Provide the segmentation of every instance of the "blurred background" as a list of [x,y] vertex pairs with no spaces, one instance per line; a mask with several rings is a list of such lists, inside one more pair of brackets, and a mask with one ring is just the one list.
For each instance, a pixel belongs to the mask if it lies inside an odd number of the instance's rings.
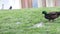
[[47,7],[54,7],[58,6],[59,8],[60,4],[60,0],[0,0],[0,9],[9,9],[10,6],[12,6],[12,9],[16,9],[27,8],[34,8]]

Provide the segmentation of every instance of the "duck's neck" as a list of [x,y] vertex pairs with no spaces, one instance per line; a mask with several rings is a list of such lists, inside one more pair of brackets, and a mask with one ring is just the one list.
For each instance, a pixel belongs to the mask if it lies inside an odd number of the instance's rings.
[[47,13],[44,13],[44,15],[47,15]]

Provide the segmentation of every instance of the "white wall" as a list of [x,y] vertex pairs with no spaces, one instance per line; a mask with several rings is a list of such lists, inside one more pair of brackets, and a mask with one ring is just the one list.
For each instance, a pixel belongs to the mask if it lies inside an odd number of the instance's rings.
[[21,7],[21,2],[20,1],[22,0],[0,0],[0,10],[2,8],[2,4],[4,4],[4,9],[9,9],[9,8],[11,5],[13,9],[20,9]]
[[[46,0],[46,7],[54,7],[54,0]],[[38,0],[38,7],[43,7],[42,4],[42,0]]]
[[54,0],[46,0],[46,6],[49,7],[54,7]]
[[42,0],[38,0],[38,7],[42,7]]

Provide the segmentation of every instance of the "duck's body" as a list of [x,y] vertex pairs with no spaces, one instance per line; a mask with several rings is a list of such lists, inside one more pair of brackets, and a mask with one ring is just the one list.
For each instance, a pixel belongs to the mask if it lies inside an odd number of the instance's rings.
[[45,15],[43,16],[50,21],[50,20],[54,21],[54,18],[55,20],[58,16],[56,12],[52,12],[48,13],[45,11],[41,12]]

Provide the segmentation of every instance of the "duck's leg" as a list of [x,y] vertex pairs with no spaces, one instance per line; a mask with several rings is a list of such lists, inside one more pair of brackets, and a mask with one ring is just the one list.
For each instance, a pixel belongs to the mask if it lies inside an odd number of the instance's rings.
[[54,22],[54,19],[52,19],[52,22]]

